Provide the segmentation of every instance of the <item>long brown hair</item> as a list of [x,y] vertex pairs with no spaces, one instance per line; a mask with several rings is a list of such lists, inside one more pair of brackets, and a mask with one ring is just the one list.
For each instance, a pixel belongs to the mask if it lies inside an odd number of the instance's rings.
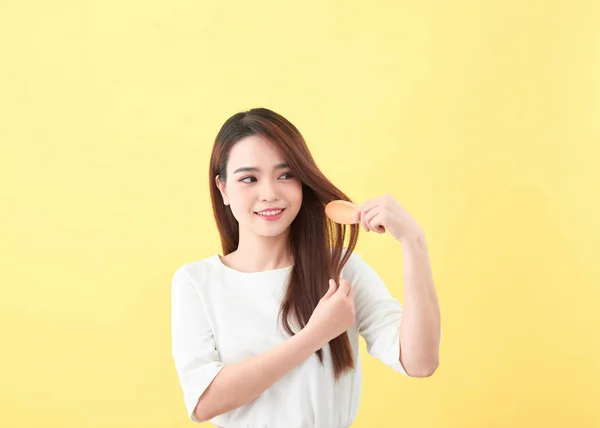
[[[264,108],[257,108],[235,114],[224,123],[217,135],[210,160],[209,181],[214,215],[220,235],[223,253],[227,255],[237,249],[239,242],[239,231],[238,224],[229,207],[224,205],[215,182],[216,175],[224,182],[226,178],[226,170],[230,149],[242,138],[253,135],[259,135],[271,142],[281,151],[294,176],[302,183],[303,198],[300,210],[292,223],[289,237],[294,263],[285,295],[281,306],[280,315],[285,331],[291,335],[295,334],[290,325],[292,319],[303,328],[308,322],[316,306],[328,289],[328,280],[333,277],[337,282],[342,269],[356,246],[359,229],[357,225],[347,226],[334,223],[325,216],[324,205],[333,200],[350,200],[345,194],[331,183],[317,167],[303,137],[296,127],[281,115]],[[329,342],[336,380],[345,372],[353,369],[355,364],[348,336],[345,332]],[[322,348],[316,352],[321,364],[323,360]],[[347,239],[347,250],[343,251]]]

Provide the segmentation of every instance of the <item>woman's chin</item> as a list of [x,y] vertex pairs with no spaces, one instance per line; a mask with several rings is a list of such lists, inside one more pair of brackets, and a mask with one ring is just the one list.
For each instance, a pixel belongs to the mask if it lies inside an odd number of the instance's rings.
[[263,237],[267,237],[271,238],[279,236],[287,232],[289,227],[282,225],[266,225],[268,226],[263,225],[262,227],[258,227],[254,228],[254,234]]

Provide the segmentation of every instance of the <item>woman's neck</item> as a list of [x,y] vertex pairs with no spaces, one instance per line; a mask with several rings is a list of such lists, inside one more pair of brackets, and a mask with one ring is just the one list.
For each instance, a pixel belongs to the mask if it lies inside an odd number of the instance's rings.
[[289,246],[288,234],[284,234],[274,237],[245,236],[241,235],[239,244],[237,250],[225,257],[224,262],[234,269],[246,272],[257,272],[278,269],[288,267],[293,264],[293,258]]

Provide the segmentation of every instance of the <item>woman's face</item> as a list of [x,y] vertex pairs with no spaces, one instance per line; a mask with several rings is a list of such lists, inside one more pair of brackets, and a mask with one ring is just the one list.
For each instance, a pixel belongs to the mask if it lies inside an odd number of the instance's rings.
[[222,183],[217,176],[216,181],[223,197],[224,202],[229,205],[234,216],[238,220],[241,236],[243,228],[259,236],[273,237],[279,235],[287,230],[299,211],[302,203],[302,185],[292,174],[276,147],[261,136],[253,135],[242,139],[234,145],[229,154],[226,173],[226,183]]

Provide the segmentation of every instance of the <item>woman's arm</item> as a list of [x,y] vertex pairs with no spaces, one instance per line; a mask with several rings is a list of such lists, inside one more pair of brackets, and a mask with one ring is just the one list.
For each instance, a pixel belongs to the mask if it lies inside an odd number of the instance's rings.
[[300,364],[327,343],[312,331],[305,328],[279,345],[263,353],[242,361],[227,365],[218,374],[200,398],[194,412],[196,417],[201,421],[205,421],[239,407],[255,399],[282,377]]
[[400,328],[400,360],[409,375],[416,377],[426,377],[432,375],[439,365],[440,323],[440,310],[430,265],[425,236],[417,236],[406,238],[402,241],[404,281],[404,310]]
[[420,377],[430,376],[438,367],[440,338],[440,309],[432,274],[427,245],[423,231],[412,216],[392,196],[388,194],[363,203],[357,210],[355,216],[367,232],[374,231],[379,234],[388,232],[402,244],[404,279],[404,309],[399,330],[400,350],[399,361],[409,376]]
[[354,292],[348,281],[340,280],[339,286],[331,279],[329,289],[318,304],[305,328],[279,345],[259,355],[254,356],[246,360],[227,365],[222,368],[199,399],[194,412],[197,419],[204,421],[237,408],[255,399],[282,377],[300,364],[318,350],[322,348],[331,340],[341,334],[354,324],[355,316]]

